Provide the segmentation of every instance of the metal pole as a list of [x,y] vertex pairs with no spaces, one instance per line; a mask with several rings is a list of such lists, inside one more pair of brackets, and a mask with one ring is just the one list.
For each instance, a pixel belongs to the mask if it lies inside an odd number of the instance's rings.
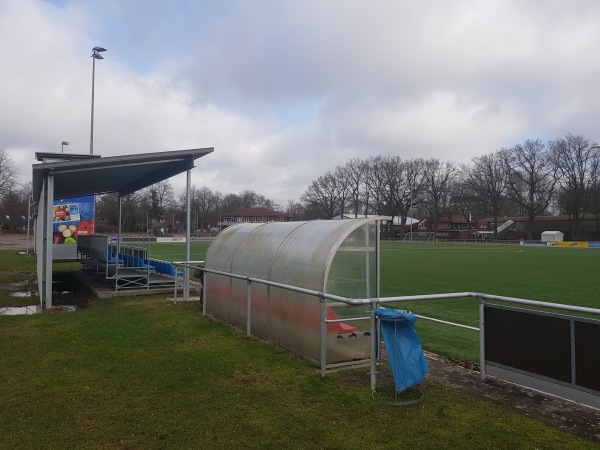
[[203,316],[207,316],[207,291],[206,282],[207,278],[206,277],[206,272],[207,271],[203,270],[203,285],[202,290],[203,288],[202,303],[202,308]]
[[92,50],[93,67],[92,76],[92,88],[91,111],[91,116],[90,139],[90,154],[93,154],[93,139],[94,117],[94,98],[95,76],[95,59],[105,59],[99,54],[104,51],[105,53],[106,49],[101,47],[94,47]]
[[93,152],[93,141],[94,119],[94,95],[95,73],[95,62],[96,58],[94,54],[92,56],[93,62],[92,83],[91,106],[91,117],[90,140],[90,153],[92,156]]
[[[374,312],[379,306],[377,302],[371,302],[371,314],[371,390],[376,391],[377,370],[376,361],[379,356],[379,338],[377,324],[377,319],[374,314]],[[376,294],[377,298],[381,298],[381,289],[380,278],[381,262],[380,257],[381,251],[380,247],[381,239],[381,229],[380,222],[379,219],[376,223],[376,240],[375,244],[376,252]]]
[[410,240],[412,243],[413,237],[413,217],[412,219],[413,214],[412,210],[413,204],[413,195],[412,188],[411,188],[410,207]]
[[119,210],[118,229],[117,250],[117,259],[119,258],[121,247],[122,226],[122,198],[120,194],[119,195]]
[[247,328],[246,333],[247,331],[247,336],[251,336],[251,280],[247,278]]
[[378,298],[381,297],[380,272],[381,268],[380,259],[380,253],[381,253],[380,249],[381,235],[380,223],[379,219],[376,223],[376,241],[375,245],[376,251],[376,295]]
[[175,304],[177,300],[178,280],[178,266],[174,263],[173,262],[174,270],[174,296],[173,300]]
[[45,228],[44,235],[45,255],[44,253],[45,262],[44,271],[45,269],[44,290],[44,301],[42,305],[44,309],[51,309],[53,304],[52,292],[53,272],[52,274],[53,264],[53,225],[54,211],[53,207],[54,195],[54,175],[48,175],[46,187],[47,199],[45,205],[45,209],[44,213],[45,217],[44,222]]
[[378,342],[377,323],[377,319],[374,313],[378,306],[375,302],[370,305],[371,307],[371,315],[370,319],[371,323],[371,355],[370,378],[370,383],[371,391],[376,391],[377,373],[377,369],[376,365]]
[[479,299],[479,319],[480,351],[480,377],[482,380],[485,379],[485,328],[484,322],[485,323],[484,317],[485,313],[485,299],[481,297]]
[[[191,169],[187,169],[187,184],[186,188],[187,192],[186,219],[186,263],[191,260],[190,252],[191,238],[191,173]],[[184,270],[184,301],[189,301],[190,270],[187,263]]]
[[30,228],[31,208],[32,194],[28,194],[28,206],[27,227],[27,241],[26,254],[29,255],[30,237]]
[[326,302],[324,297],[320,295],[320,333],[321,337],[320,342],[320,367],[321,377],[326,377],[326,369],[327,339],[326,307]]

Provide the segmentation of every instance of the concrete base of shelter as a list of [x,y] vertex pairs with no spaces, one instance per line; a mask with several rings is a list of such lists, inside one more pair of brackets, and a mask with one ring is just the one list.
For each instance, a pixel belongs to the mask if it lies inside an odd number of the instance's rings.
[[[167,294],[171,294],[171,302],[173,299],[174,286],[168,286],[164,287],[153,286],[149,288],[135,288],[115,290],[114,286],[110,286],[106,284],[99,278],[83,270],[79,270],[75,272],[77,277],[96,298],[105,298],[124,297],[146,295]],[[190,294],[197,293],[200,288],[200,284],[190,280]],[[183,287],[178,288],[179,293],[183,293]],[[183,297],[179,297],[177,301],[182,301]],[[190,296],[190,300],[194,297]]]

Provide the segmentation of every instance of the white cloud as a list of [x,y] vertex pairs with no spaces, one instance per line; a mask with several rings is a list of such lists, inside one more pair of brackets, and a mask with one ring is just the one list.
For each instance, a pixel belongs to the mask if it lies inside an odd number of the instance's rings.
[[[198,161],[192,183],[226,193],[251,189],[283,204],[290,198],[297,200],[311,180],[354,157],[396,153],[405,158],[424,156],[466,163],[471,157],[532,138],[555,138],[570,132],[598,140],[597,127],[600,117],[600,60],[595,56],[600,34],[600,4],[592,0],[558,1],[408,1],[298,0],[286,2],[267,0],[149,2],[138,0],[73,1],[5,0],[0,3],[0,38],[9,45],[0,46],[0,147],[9,149],[27,182],[35,151],[59,151],[62,140],[72,142],[64,151],[88,153],[89,145],[92,47],[99,44],[109,50],[96,66],[95,152],[105,156],[198,147],[215,147],[215,152]],[[177,189],[184,187],[185,176],[172,179]]]

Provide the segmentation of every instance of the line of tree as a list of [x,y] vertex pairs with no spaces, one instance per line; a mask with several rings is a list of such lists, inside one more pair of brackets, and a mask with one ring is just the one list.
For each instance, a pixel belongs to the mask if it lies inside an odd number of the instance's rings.
[[[354,158],[313,180],[297,202],[290,199],[284,208],[262,195],[249,190],[236,194],[223,194],[204,186],[191,188],[191,215],[193,228],[206,230],[216,227],[221,214],[257,205],[288,213],[296,220],[329,219],[339,216],[359,217],[372,214],[399,217],[401,224],[405,225],[408,217],[427,218],[436,225],[441,216],[458,214],[475,219],[492,218],[497,231],[499,217],[516,216],[528,218],[528,238],[532,238],[534,218],[544,215],[564,214],[571,218],[571,237],[576,240],[583,217],[591,213],[600,223],[600,148],[595,141],[580,135],[569,135],[546,142],[539,139],[531,140],[473,158],[469,164],[460,165],[435,159],[403,159],[397,155],[375,156],[365,159]],[[182,228],[186,218],[186,192],[176,195],[171,184],[166,180],[122,198],[122,230],[128,232],[145,232],[150,223],[161,222],[169,228]],[[13,229],[26,222],[32,183],[17,184],[17,170],[7,151],[0,149],[0,225],[4,228]],[[106,194],[96,198],[97,225],[103,224],[115,227],[118,223],[119,210],[117,194]],[[391,236],[394,230],[390,220],[387,232]]]
[[[532,238],[534,218],[542,215],[565,214],[571,218],[571,237],[576,238],[584,215],[591,214],[600,219],[600,148],[596,142],[579,135],[568,134],[564,137],[546,142],[539,139],[531,140],[473,158],[469,164],[459,165],[434,159],[417,158],[406,160],[394,155],[371,157],[367,159],[352,159],[312,181],[300,198],[305,218],[329,219],[342,215],[357,217],[374,214],[400,218],[401,225],[405,225],[408,217],[428,218],[436,225],[441,216],[458,214],[475,219],[492,217],[494,224],[494,239],[497,239],[498,218],[504,216],[528,217],[528,238]],[[392,234],[392,222],[388,223],[388,234]]]
[[29,201],[29,195],[31,191],[31,183],[24,185],[20,185],[17,181],[18,171],[8,151],[4,149],[0,149],[0,228],[7,230],[11,230],[18,226],[26,226]]
[[[185,228],[187,200],[185,192],[177,195],[169,181],[165,180],[147,188],[123,197],[121,210],[122,230],[126,232],[146,233],[148,225],[160,223],[170,230]],[[218,191],[213,191],[205,186],[201,187],[191,186],[191,215],[193,228],[207,230],[217,226],[221,214],[257,205],[261,205],[276,210],[282,210],[281,206],[262,195],[249,190],[236,194],[223,194]],[[30,212],[30,198],[32,191],[31,183],[18,184],[18,171],[9,153],[4,149],[0,149],[0,228],[9,231],[26,230],[28,213],[33,214],[35,205]],[[119,199],[117,194],[104,194],[96,197],[96,230],[101,231],[116,231],[119,221]],[[297,209],[301,206],[296,204]]]
[[[166,180],[122,198],[121,219],[123,231],[145,233],[148,226],[159,223],[169,230],[173,231],[185,228],[186,221],[187,197],[186,192],[176,195],[170,181]],[[248,189],[238,194],[223,194],[218,191],[213,191],[206,186],[200,187],[192,186],[190,190],[191,202],[190,212],[192,228],[196,230],[209,230],[216,227],[220,219],[221,214],[258,205],[280,210],[282,208],[262,195]],[[96,199],[96,217],[101,219],[103,223],[113,227],[118,224],[119,212],[119,200],[117,194],[105,194]]]

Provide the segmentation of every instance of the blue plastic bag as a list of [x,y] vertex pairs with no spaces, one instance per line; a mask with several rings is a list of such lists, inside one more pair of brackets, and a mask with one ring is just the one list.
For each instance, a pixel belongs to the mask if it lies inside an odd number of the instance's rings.
[[417,317],[409,312],[386,308],[379,308],[373,313],[381,320],[381,328],[395,383],[396,393],[400,393],[408,388],[424,381],[424,374],[429,372],[429,367],[423,352],[420,340],[414,328]]

